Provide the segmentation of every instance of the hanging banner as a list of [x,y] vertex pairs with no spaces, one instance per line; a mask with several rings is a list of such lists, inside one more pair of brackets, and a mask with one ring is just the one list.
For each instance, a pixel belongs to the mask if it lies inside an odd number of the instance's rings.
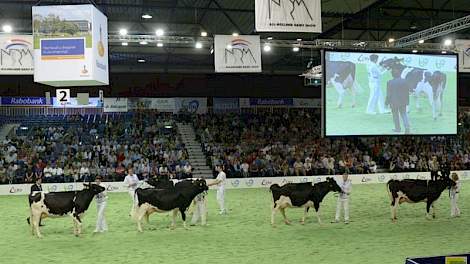
[[33,75],[33,36],[29,35],[20,35],[0,34],[0,75]]
[[102,103],[99,99],[98,97],[89,97],[88,100],[88,104],[84,105],[85,104],[80,104],[77,97],[70,97],[70,101],[68,102],[60,102],[57,97],[52,97],[52,106],[56,108],[98,108],[102,107]]
[[104,98],[103,103],[103,111],[106,112],[128,112],[128,99],[126,98]]
[[459,60],[459,67],[458,71],[461,72],[470,72],[470,40],[455,39],[455,45],[458,52]]
[[57,87],[76,86],[109,85],[108,70],[108,46],[107,17],[92,5],[62,5],[58,6],[32,6],[34,49],[34,81],[40,83]]
[[204,114],[207,113],[207,98],[199,97],[195,98],[175,98],[175,99],[176,106],[175,113],[177,113],[181,111],[186,111],[190,113]]
[[264,31],[275,32],[297,32],[320,33],[322,32],[321,10],[321,0],[255,0],[255,17],[256,31],[260,32]]
[[239,36],[225,35],[215,35],[214,45],[215,47],[215,72],[262,72],[261,54],[260,37],[258,36],[251,36],[243,35]]

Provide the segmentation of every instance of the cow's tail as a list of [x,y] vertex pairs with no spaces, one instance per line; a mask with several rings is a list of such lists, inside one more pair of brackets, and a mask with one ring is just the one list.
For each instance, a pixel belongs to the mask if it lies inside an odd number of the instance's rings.
[[280,185],[276,184],[274,184],[270,186],[270,190],[272,194],[273,202],[274,206],[276,205],[276,201],[279,200],[279,199],[281,195],[281,189]]
[[394,202],[394,198],[392,192],[390,184],[396,180],[390,179],[387,183],[386,185],[387,191],[389,195],[390,199],[392,203]]

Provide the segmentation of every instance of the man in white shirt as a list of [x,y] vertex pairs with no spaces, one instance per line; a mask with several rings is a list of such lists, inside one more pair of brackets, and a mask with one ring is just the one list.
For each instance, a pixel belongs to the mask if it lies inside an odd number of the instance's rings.
[[192,178],[192,168],[190,164],[189,163],[188,161],[184,166],[183,169],[185,179],[186,178]]
[[52,178],[53,174],[52,176],[53,169],[48,162],[47,165],[44,169],[43,171],[45,180],[45,182],[52,182]]
[[214,182],[217,186],[217,203],[218,201],[220,211],[219,214],[226,214],[225,202],[224,197],[225,199],[225,189],[226,175],[223,171],[222,165],[216,165],[216,170],[218,173],[217,177]]
[[[97,218],[96,227],[93,233],[97,233],[100,232],[100,233],[104,232],[108,230],[108,228],[105,217],[105,211],[107,204],[107,200],[108,198],[106,188],[104,191],[96,195]],[[105,187],[103,183],[102,184],[102,179],[103,179],[101,175],[96,176],[96,184]]]
[[85,181],[86,181],[90,174],[90,172],[88,167],[88,163],[87,162],[83,162],[81,165],[81,167],[79,171],[80,176],[80,180]]
[[352,189],[352,185],[350,180],[348,178],[348,174],[347,172],[343,174],[342,179],[338,184],[342,190],[338,197],[337,204],[335,219],[332,223],[338,223],[340,219],[341,214],[341,210],[343,207],[344,211],[344,220],[345,224],[349,224],[349,197],[351,193]]
[[379,68],[381,67],[377,64],[378,60],[378,55],[372,54],[370,57],[370,61],[367,65],[367,68],[369,76],[369,85],[370,91],[367,109],[366,112],[368,114],[376,114],[376,110],[377,106],[380,114],[387,112],[386,111],[384,105],[384,99],[381,87],[381,77],[385,71]]
[[134,209],[135,205],[137,204],[137,200],[134,194],[135,194],[135,190],[136,190],[138,186],[139,180],[136,174],[135,175],[132,168],[128,168],[128,173],[124,180],[124,184],[128,189],[128,193],[131,197],[132,201],[132,205],[130,213],[131,217],[132,216]]

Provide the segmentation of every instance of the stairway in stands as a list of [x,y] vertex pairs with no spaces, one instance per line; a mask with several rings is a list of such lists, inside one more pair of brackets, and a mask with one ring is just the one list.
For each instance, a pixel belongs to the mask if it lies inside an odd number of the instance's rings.
[[188,124],[181,123],[177,123],[177,131],[181,137],[182,143],[184,143],[188,151],[189,157],[189,161],[193,169],[193,178],[213,178],[212,170],[206,163],[206,158],[202,150],[201,144],[196,140],[195,132],[192,126]]
[[18,124],[13,124],[9,123],[2,126],[0,126],[0,141],[2,141],[6,139],[6,138],[12,131],[17,129],[20,125]]

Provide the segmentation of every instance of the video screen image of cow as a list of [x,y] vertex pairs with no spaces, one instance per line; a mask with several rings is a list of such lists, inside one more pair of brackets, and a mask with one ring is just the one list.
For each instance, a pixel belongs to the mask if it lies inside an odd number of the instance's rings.
[[368,52],[348,52],[324,51],[324,86],[325,114],[324,131],[326,136],[369,135],[401,135],[405,134],[424,135],[430,135],[457,134],[457,56],[448,54],[419,54]]

